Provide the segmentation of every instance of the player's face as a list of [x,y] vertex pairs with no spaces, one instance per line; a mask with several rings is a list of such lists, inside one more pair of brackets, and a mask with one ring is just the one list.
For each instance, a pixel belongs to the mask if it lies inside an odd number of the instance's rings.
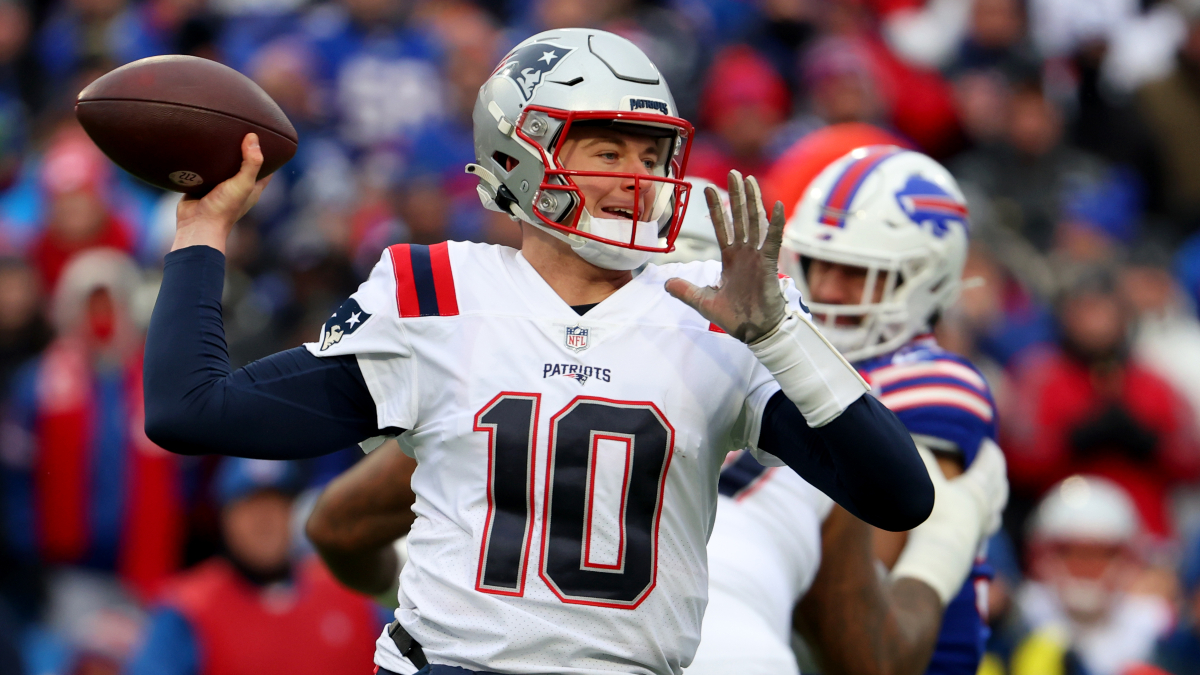
[[[614,172],[642,175],[654,175],[660,164],[659,142],[655,138],[619,132],[609,129],[578,127],[571,130],[558,156],[565,169],[581,171]],[[649,220],[656,181],[642,181],[637,185],[632,177],[573,176],[573,180],[584,194],[586,207],[594,218],[631,219],[636,204],[639,220]]]
[[[886,274],[877,275],[872,295],[869,299],[864,298],[864,294],[868,273],[866,268],[840,264],[814,258],[809,263],[807,270],[807,283],[812,302],[836,305],[858,304],[865,302],[878,302],[882,298],[886,284]],[[837,325],[855,325],[860,322],[862,317],[840,316],[836,320]],[[823,320],[825,316],[813,315],[819,320]]]

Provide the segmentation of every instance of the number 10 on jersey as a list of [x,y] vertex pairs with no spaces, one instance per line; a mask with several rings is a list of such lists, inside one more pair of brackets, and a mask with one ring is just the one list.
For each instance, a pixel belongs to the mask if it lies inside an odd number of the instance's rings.
[[[474,430],[488,435],[488,515],[481,547],[476,589],[484,593],[523,596],[534,527],[535,477],[541,469],[543,489],[539,575],[562,602],[633,609],[653,590],[656,578],[659,521],[675,430],[654,404],[578,396],[551,417],[543,462],[539,468],[538,430],[541,395],[536,393],[502,392],[475,414]],[[604,547],[596,534],[606,516],[615,521],[615,538]],[[608,513],[599,507],[604,493],[610,496]]]

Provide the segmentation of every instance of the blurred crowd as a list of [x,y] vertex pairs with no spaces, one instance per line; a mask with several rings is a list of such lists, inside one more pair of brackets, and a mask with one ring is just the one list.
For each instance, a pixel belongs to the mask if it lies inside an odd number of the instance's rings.
[[[535,31],[568,26],[600,27],[633,40],[660,66],[684,116],[698,126],[688,174],[721,182],[730,168],[764,177],[792,145],[829,124],[869,123],[946,163],[968,193],[972,239],[962,302],[937,325],[940,342],[980,363],[996,393],[1013,491],[1003,530],[989,546],[996,573],[985,611],[994,631],[985,673],[1125,675],[1200,671],[1200,40],[1199,0],[0,0],[0,545],[0,674],[233,673],[230,660],[263,664],[255,672],[367,672],[380,617],[371,601],[340,591],[313,559],[299,524],[315,490],[362,455],[356,448],[310,462],[282,465],[168,455],[142,433],[141,346],[179,198],[139,183],[107,161],[75,123],[74,96],[98,75],[137,58],[177,52],[218,60],[246,73],[280,104],[300,133],[299,151],[237,228],[230,243],[224,308],[230,355],[236,365],[314,339],[328,313],[357,286],[388,244],[462,239],[516,245],[520,230],[507,217],[482,209],[464,165],[473,159],[470,115],[478,87],[508,49]],[[777,181],[766,196],[795,199]]]

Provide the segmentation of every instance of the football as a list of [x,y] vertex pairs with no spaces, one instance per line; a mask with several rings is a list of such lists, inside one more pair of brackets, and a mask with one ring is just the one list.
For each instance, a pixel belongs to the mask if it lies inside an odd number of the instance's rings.
[[279,107],[255,82],[225,65],[198,57],[173,55],[147,58],[124,65],[100,77],[80,92],[76,105],[76,117],[97,146],[117,165],[152,186],[199,196],[237,173],[241,164],[241,143],[246,133],[257,133],[265,160],[258,177],[268,176],[294,156],[298,141],[296,130]]

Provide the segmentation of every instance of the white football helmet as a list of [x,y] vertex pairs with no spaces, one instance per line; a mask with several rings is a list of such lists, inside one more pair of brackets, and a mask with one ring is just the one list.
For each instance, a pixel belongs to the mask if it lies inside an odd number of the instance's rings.
[[709,180],[693,177],[690,182],[697,201],[685,212],[681,226],[674,243],[674,251],[657,254],[650,261],[655,264],[679,263],[697,261],[720,260],[721,254],[712,219],[703,195],[706,187],[711,186],[717,191],[726,210],[729,210],[729,196],[727,191]]
[[[928,156],[894,146],[871,146],[855,149],[823,170],[809,186],[785,228],[780,263],[781,271],[793,277],[823,334],[852,362],[891,352],[931,328],[936,316],[953,304],[959,293],[967,249],[968,215],[964,196],[949,171]],[[812,258],[867,269],[863,295],[858,304],[828,304],[815,301],[807,285],[806,269]],[[877,301],[871,297],[881,275],[886,279],[882,295]],[[838,318],[851,318],[838,326]]]
[[[648,57],[629,40],[601,30],[571,28],[546,31],[530,37],[507,54],[481,88],[473,113],[476,161],[465,168],[480,179],[478,191],[484,206],[527,222],[566,242],[585,260],[605,269],[632,270],[646,263],[652,254],[670,252],[679,229],[690,186],[683,179],[693,128],[679,116],[666,81]],[[607,127],[657,139],[658,159],[649,174],[569,170],[562,165],[558,156],[572,125]],[[648,185],[651,196],[643,213],[636,202],[629,218],[599,217],[589,211],[576,176],[632,178],[636,194]]]

